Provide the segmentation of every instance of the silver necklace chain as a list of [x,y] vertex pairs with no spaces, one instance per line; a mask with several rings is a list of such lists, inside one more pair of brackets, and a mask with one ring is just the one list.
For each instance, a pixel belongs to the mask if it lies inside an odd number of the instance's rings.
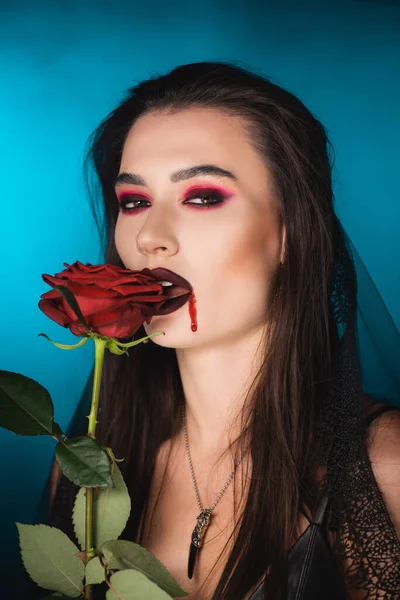
[[[189,448],[188,438],[186,426],[185,411],[184,407],[182,407],[182,414],[183,428],[185,441],[186,451],[188,459],[191,476],[195,492],[197,503],[200,511],[203,511],[201,504],[197,485],[192,462],[190,453]],[[219,493],[213,503],[208,510],[211,512],[213,510],[225,491],[232,479],[235,473],[237,468],[241,463],[243,458],[247,451],[246,448],[236,463],[227,480]]]

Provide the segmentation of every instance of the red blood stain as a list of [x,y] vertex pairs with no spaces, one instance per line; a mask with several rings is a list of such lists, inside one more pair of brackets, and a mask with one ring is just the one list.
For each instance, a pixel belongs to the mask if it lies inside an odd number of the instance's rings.
[[197,331],[197,317],[196,300],[195,296],[193,290],[188,302],[189,312],[191,323],[191,329],[193,332]]

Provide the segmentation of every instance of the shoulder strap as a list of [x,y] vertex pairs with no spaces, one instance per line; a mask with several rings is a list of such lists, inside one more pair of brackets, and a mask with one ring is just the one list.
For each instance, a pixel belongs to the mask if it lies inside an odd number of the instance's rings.
[[376,418],[382,414],[386,412],[395,410],[396,411],[400,411],[400,406],[390,405],[384,405],[371,413],[365,420],[365,424],[368,425]]

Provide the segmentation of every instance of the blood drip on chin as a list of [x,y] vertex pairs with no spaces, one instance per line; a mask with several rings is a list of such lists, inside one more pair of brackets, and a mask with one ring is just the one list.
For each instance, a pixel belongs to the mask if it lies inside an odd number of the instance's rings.
[[191,331],[193,332],[197,331],[197,316],[196,301],[195,296],[193,291],[188,302],[188,306],[191,323]]

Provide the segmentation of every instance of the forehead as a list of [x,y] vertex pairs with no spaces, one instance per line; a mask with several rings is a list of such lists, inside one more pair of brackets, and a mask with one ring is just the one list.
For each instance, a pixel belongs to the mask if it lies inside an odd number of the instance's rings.
[[227,115],[216,109],[192,108],[173,113],[158,113],[146,114],[138,119],[129,132],[124,145],[120,168],[120,172],[133,170],[138,173],[144,168],[149,174],[153,166],[160,173],[160,169],[165,169],[166,175],[178,168],[183,168],[198,164],[207,164],[212,163],[234,172],[239,179],[245,180],[250,176],[257,179],[266,179],[267,173],[264,163],[251,144],[246,134],[245,125],[239,117]]

